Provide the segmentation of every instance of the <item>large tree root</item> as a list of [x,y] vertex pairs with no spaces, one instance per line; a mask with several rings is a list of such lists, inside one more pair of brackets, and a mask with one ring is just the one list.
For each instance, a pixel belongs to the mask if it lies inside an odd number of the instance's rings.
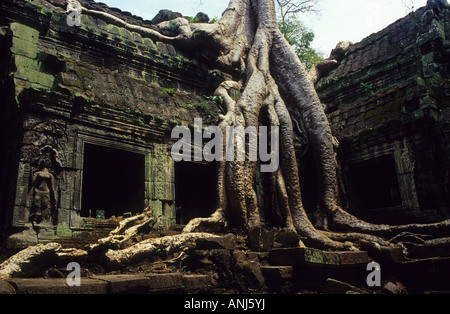
[[[195,241],[199,239],[212,238],[216,238],[219,236],[208,233],[189,233],[157,238],[151,238],[135,244],[130,244],[130,241],[122,241],[126,238],[130,238],[145,225],[154,218],[149,215],[153,212],[149,209],[142,214],[124,220],[116,230],[112,231],[108,237],[98,240],[98,244],[93,245],[86,250],[72,249],[63,249],[61,245],[57,243],[40,244],[26,249],[11,257],[0,265],[0,279],[8,279],[12,277],[32,277],[42,275],[43,271],[54,265],[60,265],[65,267],[69,263],[76,262],[80,263],[84,262],[97,263],[101,264],[106,270],[114,270],[119,269],[146,259],[157,259],[177,253],[182,253],[195,245]],[[118,237],[117,233],[123,234]],[[167,262],[173,262],[172,259]]]
[[46,245],[42,245],[42,244],[30,247],[18,253],[10,258],[0,265],[0,279],[7,279],[14,276],[27,276],[34,273],[36,264],[39,264],[43,259],[48,258],[53,259],[56,253],[55,252],[61,249],[61,245],[54,243],[50,243]]
[[118,227],[112,231],[110,233],[108,237],[99,240],[97,244],[90,249],[97,249],[101,248],[104,249],[108,248],[113,249],[119,249],[126,245],[127,241],[137,234],[150,231],[158,220],[153,216],[153,210],[151,206],[149,206],[140,214],[126,219],[120,222]]
[[332,215],[331,220],[331,226],[337,230],[350,231],[378,235],[387,237],[406,232],[412,233],[433,235],[440,236],[450,235],[450,219],[442,222],[430,224],[423,224],[395,225],[373,224],[365,222],[355,217],[341,209],[337,209]]
[[174,253],[178,253],[182,252],[188,248],[193,246],[196,240],[204,238],[208,238],[219,237],[215,235],[207,233],[188,233],[179,235],[150,239],[121,250],[109,250],[104,254],[105,262],[109,269],[118,269],[127,265],[136,263],[144,259],[159,256],[163,254],[168,256]]

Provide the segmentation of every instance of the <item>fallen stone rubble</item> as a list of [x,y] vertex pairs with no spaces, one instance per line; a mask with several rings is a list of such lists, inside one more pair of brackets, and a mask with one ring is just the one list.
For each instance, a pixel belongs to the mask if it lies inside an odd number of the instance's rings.
[[246,238],[235,234],[198,239],[180,254],[173,256],[165,256],[155,261],[154,257],[109,273],[101,263],[82,264],[81,285],[70,287],[67,282],[68,271],[61,265],[42,268],[37,278],[6,278],[0,282],[0,294],[187,294],[220,294],[224,293],[247,294],[366,294],[449,293],[450,285],[445,278],[450,278],[450,257],[427,257],[420,259],[402,259],[398,252],[391,252],[380,257],[377,261],[381,266],[381,285],[374,287],[369,287],[366,280],[368,275],[367,266],[373,259],[365,252],[332,252],[302,247],[290,247],[292,241],[284,242],[274,237],[274,243],[262,243],[260,252],[250,251],[246,245]]

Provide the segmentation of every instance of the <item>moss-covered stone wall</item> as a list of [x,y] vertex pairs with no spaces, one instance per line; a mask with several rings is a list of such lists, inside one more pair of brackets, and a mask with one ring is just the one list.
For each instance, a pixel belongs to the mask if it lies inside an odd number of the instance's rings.
[[[336,69],[318,81],[316,88],[322,101],[327,107],[327,112],[334,134],[341,143],[340,157],[349,209],[370,220],[381,221],[389,217],[395,222],[404,222],[410,220],[433,220],[449,216],[449,140],[448,134],[450,93],[449,57],[450,53],[450,9],[433,2],[380,31],[351,46],[344,59]],[[365,164],[369,167],[370,161],[389,159],[394,164],[397,187],[393,187],[400,196],[401,202],[393,202],[391,207],[369,210],[360,210],[358,198],[362,197],[353,188],[352,169]],[[377,178],[367,177],[367,183]]]
[[[214,81],[206,63],[191,51],[185,51],[170,45],[147,38],[88,15],[82,14],[80,27],[67,25],[66,0],[5,0],[0,3],[0,34],[2,62],[2,93],[9,105],[0,107],[1,117],[15,115],[1,131],[2,146],[14,148],[16,153],[2,153],[0,157],[4,165],[1,169],[6,179],[2,183],[0,219],[3,233],[20,235],[12,243],[44,242],[60,236],[75,235],[93,224],[82,217],[83,179],[85,148],[87,144],[123,150],[142,155],[145,162],[145,206],[152,205],[159,219],[158,226],[165,227],[175,224],[175,190],[174,163],[170,155],[171,131],[177,125],[191,125],[196,117],[203,118],[204,125],[217,123],[221,108],[207,97],[214,89]],[[36,234],[30,223],[30,209],[33,205],[33,177],[38,171],[45,150],[53,152],[53,164],[50,171],[55,178],[55,201],[56,212],[51,223]],[[82,1],[83,5],[106,11],[141,25],[148,23],[127,13],[88,1]]]

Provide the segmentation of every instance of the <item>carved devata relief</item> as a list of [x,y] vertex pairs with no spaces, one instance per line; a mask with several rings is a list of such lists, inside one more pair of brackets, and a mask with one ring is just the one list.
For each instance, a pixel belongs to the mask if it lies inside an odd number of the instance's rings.
[[44,223],[56,224],[57,214],[56,185],[55,174],[61,166],[58,158],[58,154],[56,150],[49,146],[45,146],[42,150],[39,158],[37,170],[35,172],[32,177],[32,182],[30,182],[30,208],[29,221],[34,225],[38,225]]
[[12,248],[26,246],[39,243],[41,241],[51,240],[54,236],[55,226],[58,222],[57,193],[57,174],[61,172],[62,168],[59,160],[57,151],[52,147],[48,145],[40,149],[31,161],[31,173],[28,173],[29,177],[27,202],[28,214],[28,218],[21,228],[21,231],[10,236],[7,241],[7,245]]

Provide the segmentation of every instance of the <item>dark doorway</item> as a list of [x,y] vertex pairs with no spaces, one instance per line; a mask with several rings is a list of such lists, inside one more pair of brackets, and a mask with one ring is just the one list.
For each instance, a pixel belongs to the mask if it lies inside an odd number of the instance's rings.
[[386,208],[399,206],[402,204],[397,176],[394,159],[391,155],[379,158],[373,159],[355,164],[349,166],[348,176],[351,194],[351,207],[357,210],[366,210]]
[[177,224],[186,224],[191,220],[195,218],[205,218],[210,216],[216,208],[216,168],[214,163],[206,164],[201,164],[189,162],[177,162],[175,166],[176,206],[176,218]]
[[82,217],[104,218],[107,219],[112,216],[119,216],[127,212],[138,213],[144,209],[145,189],[145,155],[130,152],[96,145],[86,144],[84,152],[83,180],[82,195]]

